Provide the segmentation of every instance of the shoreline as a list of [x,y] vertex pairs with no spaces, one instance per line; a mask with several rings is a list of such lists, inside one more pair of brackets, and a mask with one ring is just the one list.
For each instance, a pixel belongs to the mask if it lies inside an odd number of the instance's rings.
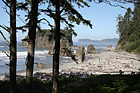
[[[122,70],[123,74],[136,74],[140,72],[140,59],[137,55],[128,53],[126,52],[117,52],[114,50],[110,50],[112,51],[105,51],[98,54],[86,54],[86,57],[89,57],[82,63],[77,64],[73,61],[71,61],[64,63],[60,63],[60,70],[59,68],[60,75],[64,73],[68,74],[71,73],[84,73],[96,75],[107,74],[120,74],[120,70],[121,72]],[[36,69],[35,67],[33,74],[37,72],[46,73],[52,74],[52,65],[48,67],[50,68],[43,68]],[[17,71],[17,75],[21,75],[24,76],[26,75],[26,71],[24,70],[20,71]],[[2,74],[0,75],[0,79],[1,81],[3,76],[4,78],[4,74]]]

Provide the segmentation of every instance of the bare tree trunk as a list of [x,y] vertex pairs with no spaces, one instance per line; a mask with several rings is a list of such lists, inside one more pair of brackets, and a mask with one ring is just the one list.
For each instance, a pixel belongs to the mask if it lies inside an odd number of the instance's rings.
[[17,59],[15,58],[17,58],[16,49],[16,42],[17,44],[16,39],[16,0],[11,0],[10,13],[10,93],[16,93],[16,63]]
[[32,81],[33,75],[34,57],[35,43],[35,39],[36,33],[37,23],[38,9],[38,0],[31,0],[31,8],[30,15],[29,19],[30,17],[29,24],[29,30],[28,37],[29,35],[28,44],[28,57],[27,61],[26,76],[26,93],[32,93]]
[[60,7],[59,3],[60,1],[59,0],[55,0],[56,10],[55,9],[56,13],[55,24],[54,33],[55,47],[54,48],[55,52],[54,50],[53,61],[53,93],[58,93],[58,84],[59,70],[59,61],[60,47]]

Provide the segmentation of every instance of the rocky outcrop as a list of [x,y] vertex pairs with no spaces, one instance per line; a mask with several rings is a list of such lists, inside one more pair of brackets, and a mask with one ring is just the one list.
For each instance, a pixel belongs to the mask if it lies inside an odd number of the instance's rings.
[[111,44],[106,47],[108,48],[112,48],[112,44]]
[[91,52],[96,51],[96,48],[95,50],[94,45],[88,45],[87,49],[87,53],[93,53]]
[[[48,40],[50,39],[49,38],[45,36],[43,37],[39,36],[41,37],[37,37],[36,40],[35,47],[38,48],[50,48],[52,46],[52,42]],[[22,46],[27,47],[28,45],[28,41],[27,43],[28,39],[28,36],[27,36],[22,40],[22,44],[19,46]]]
[[53,42],[49,41],[48,37],[44,37],[46,36],[42,37],[37,37],[36,40],[36,47],[41,48],[48,48],[52,47],[52,43]]
[[94,46],[95,45],[88,45],[87,49],[87,53],[90,54],[96,54],[100,52],[96,50]]
[[[60,42],[60,56],[72,56],[70,55],[74,54],[74,50],[72,49],[68,40],[66,39],[61,39]],[[53,44],[51,48],[49,50],[48,54],[53,55],[54,51],[54,46],[55,42],[53,42]]]
[[49,49],[49,50],[48,54],[53,55],[54,51],[54,48],[55,42],[53,41],[52,45]]
[[76,54],[78,58],[78,63],[80,63],[84,62],[85,58],[85,50],[84,46],[80,45],[80,47],[79,45],[76,51]]
[[112,46],[112,44],[110,44],[106,47],[105,51],[113,51],[114,49]]
[[[36,43],[35,43],[35,46],[36,48],[52,48],[52,47],[55,47],[53,46],[53,41],[49,41],[49,38],[47,36],[44,36],[42,37],[42,36],[40,36],[36,38]],[[28,46],[28,42],[27,41],[28,41],[28,37],[27,36],[22,40],[22,44],[20,44],[20,46],[24,46],[24,47],[27,47]],[[71,42],[66,39],[67,40],[67,43],[66,44],[69,44],[70,47],[73,44],[73,42]],[[65,42],[62,42],[62,43],[65,43]],[[51,52],[50,54],[52,54]],[[61,42],[60,42],[61,43]],[[60,44],[61,45],[61,44]]]
[[69,49],[70,45],[68,40],[62,39],[60,41],[60,56],[66,56],[66,50]]

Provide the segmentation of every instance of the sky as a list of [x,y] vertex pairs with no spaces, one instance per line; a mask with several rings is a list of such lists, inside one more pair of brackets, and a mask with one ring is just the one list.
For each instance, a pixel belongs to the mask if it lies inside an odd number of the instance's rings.
[[[99,40],[113,38],[119,38],[119,35],[115,33],[117,28],[116,26],[117,24],[116,17],[120,14],[124,15],[126,11],[125,9],[118,7],[113,7],[107,4],[102,3],[98,4],[96,4],[92,2],[93,3],[89,3],[91,7],[80,8],[80,9],[75,6],[78,11],[82,14],[84,18],[90,20],[93,25],[93,27],[91,30],[90,27],[83,25],[84,24],[79,25],[75,25],[75,27],[74,29],[77,34],[77,36],[75,37],[73,37],[73,41],[75,42],[79,40],[80,39],[84,39]],[[6,11],[2,8],[4,5],[1,0],[0,1],[0,25],[7,24],[5,25],[9,25],[9,16],[3,11]],[[17,35],[17,41],[21,41],[27,34],[27,32],[25,33],[23,33],[19,31]],[[17,25],[21,25],[23,24],[17,17]],[[8,34],[4,31],[1,29],[4,34],[7,38],[9,38],[9,34]],[[124,6],[133,8],[133,6],[132,4],[128,4]],[[2,40],[2,36],[0,36],[0,40]],[[22,17],[22,12],[17,12],[21,14]],[[43,25],[42,28],[44,27]]]

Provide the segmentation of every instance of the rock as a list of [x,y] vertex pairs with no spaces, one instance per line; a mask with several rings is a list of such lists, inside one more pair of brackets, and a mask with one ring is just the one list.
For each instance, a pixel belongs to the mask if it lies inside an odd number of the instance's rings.
[[61,39],[60,42],[60,56],[66,56],[66,52],[69,48],[70,46],[69,41],[65,39]]
[[92,53],[92,51],[96,51],[96,48],[95,50],[94,45],[88,45],[87,49],[87,53]]
[[46,73],[37,72],[34,74],[34,78],[39,79],[42,81],[47,80],[51,80],[52,78],[52,76],[51,75]]
[[54,48],[55,42],[53,41],[52,47],[50,47],[48,54],[53,55],[54,51]]
[[[49,41],[49,38],[45,36],[42,37],[40,36],[36,38],[35,47],[40,48],[48,48],[52,47],[52,43],[53,42]],[[27,36],[21,41],[23,42],[19,45],[22,46],[27,47],[28,45],[28,36]]]
[[70,76],[70,74],[64,73],[60,74],[60,77],[64,77],[69,78]]
[[100,52],[98,51],[94,48],[94,45],[88,45],[87,50],[88,55],[89,54],[93,53],[91,54],[98,54]]
[[76,51],[76,55],[78,56],[78,63],[82,63],[85,59],[85,50],[84,46],[80,45],[80,47],[79,45]]
[[[66,39],[61,39],[60,42],[60,56],[69,56],[74,54],[74,50],[72,49],[68,40]],[[49,50],[48,54],[53,55],[54,51],[54,47],[55,43],[54,41],[53,44],[51,48]]]
[[[51,48],[53,45],[53,40],[54,42],[53,37],[53,32],[54,31],[45,29],[43,30],[44,29],[37,31],[36,34],[35,47],[38,48]],[[72,32],[70,31],[61,30],[61,34],[62,34],[64,35],[60,38],[64,38],[63,39],[68,41],[70,47],[71,46],[73,45],[72,36]],[[22,44],[19,46],[22,46],[27,47],[28,45],[28,38],[30,37],[26,36],[22,41]]]
[[50,41],[49,42],[49,38],[45,36],[43,37],[39,36],[41,37],[37,37],[36,40],[36,47],[39,48],[48,48],[52,47],[52,43],[54,42]]
[[112,48],[112,45],[111,44],[106,47],[108,48]]

